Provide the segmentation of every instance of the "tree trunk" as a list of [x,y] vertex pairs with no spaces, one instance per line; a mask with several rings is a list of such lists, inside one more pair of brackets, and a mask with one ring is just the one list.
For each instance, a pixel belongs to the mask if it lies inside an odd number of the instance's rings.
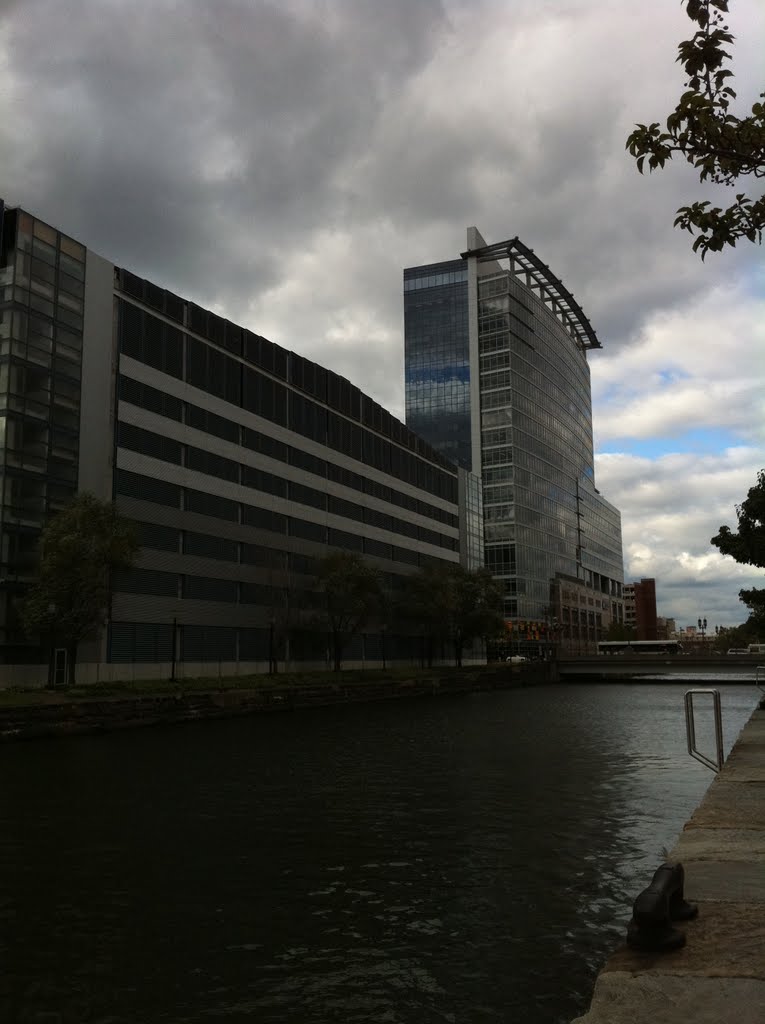
[[332,635],[333,661],[333,670],[338,673],[341,669],[342,657],[342,650],[343,646],[342,639],[342,633],[335,630]]

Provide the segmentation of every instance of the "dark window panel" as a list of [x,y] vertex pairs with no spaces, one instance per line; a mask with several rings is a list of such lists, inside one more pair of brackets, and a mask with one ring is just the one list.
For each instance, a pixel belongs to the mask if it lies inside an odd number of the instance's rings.
[[246,465],[242,465],[242,483],[248,487],[284,498],[287,498],[287,481],[268,472]]
[[278,534],[285,535],[287,531],[288,516],[265,509],[245,505],[242,509],[242,523],[251,527],[268,530]]
[[330,528],[328,532],[328,544],[333,547],[359,552],[363,552],[363,539],[361,536],[335,529]]
[[180,324],[184,323],[184,310],[185,304],[183,300],[171,292],[165,291],[165,311],[168,316]]
[[175,552],[179,552],[180,531],[176,528],[153,523],[139,522],[135,524],[140,545],[147,548]]
[[181,630],[181,660],[188,662],[201,662],[236,661],[236,630],[227,627],[193,626],[183,626]]
[[171,395],[120,374],[119,381],[119,396],[121,400],[179,422],[183,420],[183,402]]
[[288,492],[290,501],[305,505],[321,510],[326,510],[327,506],[327,496],[324,492],[290,480],[288,487]]
[[183,598],[188,599],[236,603],[238,599],[238,584],[236,580],[201,577],[188,575],[183,578]]
[[287,462],[289,446],[266,435],[249,428],[243,428],[242,443],[245,447],[271,458],[283,462]]
[[124,422],[118,422],[117,443],[119,447],[135,451],[148,456],[180,465],[182,461],[182,444],[176,440]]
[[181,490],[179,486],[139,474],[133,473],[123,470],[117,470],[115,476],[115,493],[172,507],[180,508]]
[[109,628],[109,661],[113,663],[147,663],[170,662],[173,656],[173,626],[169,624],[156,624],[113,622]]
[[323,524],[318,524],[291,517],[289,523],[289,530],[290,536],[313,541],[323,544],[327,542],[327,527]]
[[187,531],[184,535],[183,548],[183,554],[200,556],[234,562],[238,562],[239,552],[238,542],[226,538]]
[[120,283],[123,291],[139,299],[143,300],[144,280],[123,269],[120,272]]
[[189,445],[186,449],[186,466],[190,469],[223,479],[235,483],[239,482],[240,467],[238,463],[213,453]]
[[177,574],[146,569],[132,568],[127,570],[117,570],[112,575],[112,587],[117,592],[170,597],[176,597],[178,592],[178,578]]
[[185,492],[184,507],[189,511],[233,522],[238,522],[239,514],[239,504],[232,500],[186,487]]

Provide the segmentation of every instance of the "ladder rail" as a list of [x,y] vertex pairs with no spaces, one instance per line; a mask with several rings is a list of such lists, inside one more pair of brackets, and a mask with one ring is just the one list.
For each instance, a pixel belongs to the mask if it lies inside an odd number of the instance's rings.
[[[695,688],[685,692],[685,707],[688,753],[694,758],[707,767],[716,772],[721,770],[724,760],[721,705],[719,689]],[[696,745],[695,714],[694,701],[694,695],[711,695],[713,699],[716,755],[715,761],[700,751]]]

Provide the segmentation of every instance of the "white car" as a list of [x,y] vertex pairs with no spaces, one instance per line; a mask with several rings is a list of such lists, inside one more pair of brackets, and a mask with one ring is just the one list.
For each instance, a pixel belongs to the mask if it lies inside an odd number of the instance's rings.
[[513,655],[506,658],[506,663],[517,664],[523,663],[529,660],[525,657],[520,655]]

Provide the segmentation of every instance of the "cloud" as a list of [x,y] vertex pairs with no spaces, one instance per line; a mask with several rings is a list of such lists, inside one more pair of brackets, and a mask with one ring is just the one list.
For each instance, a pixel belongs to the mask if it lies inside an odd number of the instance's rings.
[[[680,608],[683,586],[727,595],[728,619],[736,612],[737,578],[711,580],[703,545],[754,480],[762,449],[764,379],[762,277],[759,250],[746,244],[702,262],[690,252],[690,239],[671,228],[678,206],[716,193],[681,162],[641,178],[623,146],[634,123],[663,119],[683,88],[675,46],[692,28],[680,3],[603,4],[588,0],[416,0],[215,0],[77,0],[27,0],[7,5],[0,29],[0,144],[4,157],[4,195],[81,239],[93,250],[342,373],[398,415],[403,416],[402,267],[459,256],[472,223],[492,242],[518,235],[561,277],[588,314],[605,348],[592,359],[599,484],[624,513],[629,576],[649,565],[666,574]],[[737,0],[729,19],[735,35],[735,87],[750,104],[761,91],[765,10],[759,0]],[[697,484],[718,519],[711,527],[694,503]],[[632,552],[644,525],[651,532],[650,558]],[[620,477],[620,457],[645,485],[629,487]]]

